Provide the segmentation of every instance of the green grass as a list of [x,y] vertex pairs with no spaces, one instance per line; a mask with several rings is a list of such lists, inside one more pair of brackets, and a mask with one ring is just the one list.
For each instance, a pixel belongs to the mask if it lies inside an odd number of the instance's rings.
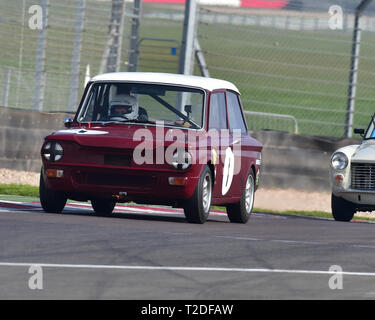
[[14,195],[4,194],[0,193],[0,200],[6,201],[10,201],[29,202],[38,202],[40,201],[39,196],[30,196]]
[[[351,33],[327,31],[322,32],[275,30],[268,28],[255,27],[241,28],[230,26],[207,25],[200,29],[200,33],[208,37],[201,46],[208,51],[206,58],[212,76],[224,78],[237,84],[242,93],[245,109],[265,112],[287,114],[294,116],[299,120],[300,133],[314,135],[343,136],[343,127],[333,125],[313,124],[305,120],[311,120],[332,123],[344,124],[350,60]],[[371,59],[361,59],[359,65],[359,85],[357,93],[356,111],[360,111],[363,115],[355,114],[354,125],[361,127],[366,126],[369,120],[368,116],[373,113],[373,101],[363,100],[375,98],[374,90],[360,86],[374,84],[375,64]],[[360,55],[372,57],[375,55],[375,46],[364,45]],[[374,36],[368,33],[363,33],[367,41],[374,41]],[[344,42],[334,42],[335,38]],[[278,46],[272,45],[277,42]]]
[[0,184],[0,194],[3,195],[13,195],[31,197],[38,197],[39,199],[39,187],[35,186],[16,184]]

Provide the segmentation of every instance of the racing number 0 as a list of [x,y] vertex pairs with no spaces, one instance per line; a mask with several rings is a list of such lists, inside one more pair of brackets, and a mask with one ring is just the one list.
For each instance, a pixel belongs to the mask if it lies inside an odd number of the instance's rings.
[[230,147],[228,147],[225,151],[225,158],[223,170],[222,192],[222,195],[225,195],[229,190],[231,186],[233,180],[234,170],[234,154]]

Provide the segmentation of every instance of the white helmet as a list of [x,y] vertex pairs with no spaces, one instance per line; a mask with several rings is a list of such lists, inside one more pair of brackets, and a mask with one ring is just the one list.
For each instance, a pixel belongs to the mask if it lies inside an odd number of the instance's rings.
[[111,100],[110,105],[110,112],[113,117],[120,116],[125,118],[131,120],[137,119],[138,117],[139,108],[137,100],[134,96],[127,94],[118,94]]

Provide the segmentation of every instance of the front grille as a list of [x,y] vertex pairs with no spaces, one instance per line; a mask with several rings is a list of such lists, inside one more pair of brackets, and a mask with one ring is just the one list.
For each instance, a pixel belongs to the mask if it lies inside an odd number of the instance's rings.
[[375,164],[352,163],[351,166],[351,188],[353,189],[364,190],[375,190]]
[[86,184],[97,185],[117,186],[130,187],[150,187],[153,185],[154,179],[152,176],[136,175],[112,174],[92,173],[88,173],[86,177]]

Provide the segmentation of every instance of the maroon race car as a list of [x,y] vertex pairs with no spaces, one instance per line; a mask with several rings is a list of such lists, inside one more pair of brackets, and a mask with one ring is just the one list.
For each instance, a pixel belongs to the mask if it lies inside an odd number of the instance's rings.
[[212,205],[226,206],[229,220],[233,222],[246,223],[250,217],[254,201],[254,195],[259,183],[262,144],[249,135],[241,104],[239,91],[232,83],[218,79],[159,73],[110,73],[94,77],[87,85],[75,117],[64,119],[66,129],[55,132],[46,137],[41,150],[43,164],[40,180],[40,198],[43,209],[47,212],[62,212],[67,200],[90,201],[96,214],[108,216],[112,214],[116,202],[168,205],[183,208],[188,222],[205,223]]

